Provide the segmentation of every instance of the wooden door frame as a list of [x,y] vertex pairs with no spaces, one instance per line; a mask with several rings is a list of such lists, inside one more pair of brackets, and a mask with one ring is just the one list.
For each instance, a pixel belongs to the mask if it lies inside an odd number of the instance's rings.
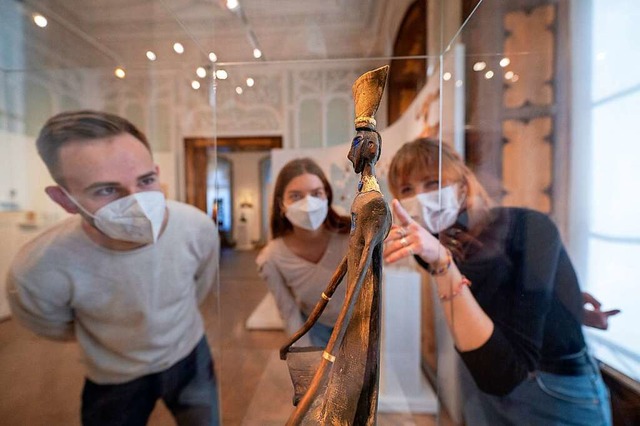
[[[225,137],[217,138],[195,137],[184,138],[185,202],[207,212],[207,201],[206,197],[207,187],[207,171],[209,152],[216,149],[218,153],[231,152],[241,152],[262,151],[268,153],[272,148],[282,148],[282,136],[247,136],[245,137]],[[233,207],[231,204],[231,232],[234,232]],[[231,183],[232,201],[234,187],[233,176],[231,176]]]

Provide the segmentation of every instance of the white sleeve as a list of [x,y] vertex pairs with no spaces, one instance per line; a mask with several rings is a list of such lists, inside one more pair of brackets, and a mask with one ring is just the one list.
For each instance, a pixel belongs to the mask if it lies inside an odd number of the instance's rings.
[[[259,257],[258,262],[258,271],[260,276],[266,283],[275,300],[277,307],[285,325],[285,330],[288,336],[292,336],[296,332],[302,327],[304,323],[301,312],[293,296],[289,287],[287,286],[284,278],[273,262],[268,261],[261,261]],[[311,346],[311,342],[307,333],[297,341],[296,345],[303,346]]]
[[7,296],[13,316],[18,322],[33,332],[48,339],[67,341],[75,339],[73,311],[68,302],[70,295],[68,291],[57,292],[55,297],[46,297],[41,296],[18,280],[10,273],[7,278]]

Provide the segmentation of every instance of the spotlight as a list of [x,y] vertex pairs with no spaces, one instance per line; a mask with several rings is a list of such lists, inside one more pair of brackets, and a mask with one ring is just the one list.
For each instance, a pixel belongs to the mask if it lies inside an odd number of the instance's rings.
[[481,71],[485,69],[486,67],[486,63],[482,61],[478,61],[480,62],[476,62],[473,66],[473,70],[476,71]]
[[36,25],[41,28],[45,28],[48,24],[48,21],[43,15],[39,14],[34,14],[33,16],[33,20]]

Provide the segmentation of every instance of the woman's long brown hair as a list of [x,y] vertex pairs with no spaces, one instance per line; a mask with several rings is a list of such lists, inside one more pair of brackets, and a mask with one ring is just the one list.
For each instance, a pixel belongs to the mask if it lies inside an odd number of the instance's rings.
[[323,225],[330,231],[340,233],[348,233],[350,230],[350,218],[345,216],[341,216],[333,209],[332,204],[333,196],[331,187],[325,175],[320,167],[311,158],[300,158],[288,162],[280,171],[276,180],[273,196],[272,210],[270,223],[271,227],[272,238],[277,238],[285,235],[293,230],[293,226],[289,220],[285,217],[283,209],[283,201],[284,191],[289,182],[296,177],[306,173],[315,175],[322,181],[327,198],[329,207],[328,213]]

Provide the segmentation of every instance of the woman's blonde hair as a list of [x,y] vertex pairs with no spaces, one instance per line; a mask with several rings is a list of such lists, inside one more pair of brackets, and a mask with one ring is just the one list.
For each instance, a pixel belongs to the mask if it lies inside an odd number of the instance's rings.
[[437,171],[441,152],[442,166],[442,175],[462,184],[466,189],[466,195],[462,208],[467,211],[469,218],[469,229],[473,234],[477,234],[488,219],[489,211],[494,205],[494,203],[473,173],[465,164],[461,158],[452,147],[445,143],[440,144],[438,140],[430,138],[421,138],[405,144],[396,152],[390,164],[388,176],[390,190],[395,198],[399,198],[401,185],[417,173],[421,171]]

